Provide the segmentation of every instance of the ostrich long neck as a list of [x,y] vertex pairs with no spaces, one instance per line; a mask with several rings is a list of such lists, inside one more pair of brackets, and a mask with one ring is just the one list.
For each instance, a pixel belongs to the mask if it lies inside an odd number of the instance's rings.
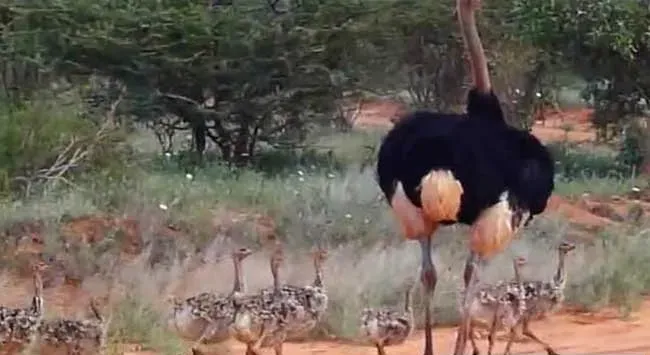
[[406,290],[405,295],[404,312],[406,313],[410,313],[412,312],[411,301],[411,297],[412,287],[408,287],[410,288]]
[[322,266],[320,261],[316,259],[314,260],[315,278],[313,282],[313,286],[319,287],[323,287],[323,279]]
[[42,279],[40,273],[40,271],[36,271],[33,277],[34,289],[34,295],[32,299],[32,311],[37,314],[42,315],[44,310],[43,311],[42,288]]
[[462,4],[462,0],[458,0],[458,17],[464,41],[469,54],[474,84],[479,91],[486,93],[491,90],[491,84],[484,51],[477,28],[476,20],[474,14],[475,9],[469,9],[467,5]]
[[281,290],[279,275],[279,262],[274,256],[271,260],[271,271],[273,279],[273,285],[274,295],[278,296],[280,294]]
[[559,252],[558,265],[556,273],[554,277],[553,278],[553,283],[558,287],[562,289],[565,287],[567,274],[566,271],[565,266],[565,262],[566,252],[561,250]]
[[243,273],[241,259],[240,261],[237,257],[233,257],[234,273],[234,280],[233,289],[232,293],[241,292],[246,292],[246,288],[242,273]]
[[520,266],[518,262],[516,260],[513,265],[514,265],[514,275],[516,283],[521,283],[521,279]]
[[521,277],[521,273],[520,269],[523,263],[519,260],[515,260],[513,263],[514,269],[514,275],[518,290],[517,300],[517,308],[520,315],[523,315],[526,309],[526,291]]

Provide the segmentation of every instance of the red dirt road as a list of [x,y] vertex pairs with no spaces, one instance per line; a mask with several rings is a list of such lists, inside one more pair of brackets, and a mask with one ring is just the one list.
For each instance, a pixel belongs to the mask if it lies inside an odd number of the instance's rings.
[[[650,302],[646,302],[643,312],[637,315],[627,322],[616,318],[605,319],[581,315],[562,315],[534,324],[532,328],[540,338],[547,341],[561,354],[646,354],[650,353]],[[374,348],[327,343],[317,343],[294,345],[287,348],[286,355],[310,354],[333,355],[372,355],[376,353]],[[438,354],[452,354],[455,338],[455,329],[437,329],[435,335],[435,344]],[[418,333],[404,345],[387,349],[390,355],[408,355],[419,354],[422,350],[423,335]],[[515,354],[543,353],[543,349],[533,342],[526,341],[525,343],[519,342],[512,346]],[[499,339],[496,348],[496,353],[502,352],[504,345],[503,339]],[[485,352],[485,341],[481,340],[479,344]],[[467,353],[471,352],[468,345]]]
[[[582,354],[586,355],[601,354],[633,355],[650,353],[650,301],[645,301],[640,312],[635,313],[627,320],[623,320],[613,311],[600,312],[596,314],[561,314],[533,323],[531,328],[543,340],[547,341],[559,354]],[[376,355],[374,347],[325,341],[300,343],[286,343],[284,355]],[[434,335],[436,354],[451,354],[455,339],[455,328],[436,329]],[[389,355],[416,355],[422,352],[423,333],[417,332],[404,345],[386,348]],[[513,346],[513,354],[542,354],[546,353],[536,344],[527,340],[519,340]],[[227,354],[244,354],[244,349],[240,344],[229,343],[226,350],[215,352],[206,351],[206,354],[220,355]],[[496,355],[502,353],[505,344],[503,336],[499,336],[495,348]],[[151,352],[126,352],[125,355],[156,355]],[[485,353],[486,341],[482,339],[478,341],[482,352]],[[263,352],[271,354],[273,350],[269,349]],[[466,353],[470,353],[469,343]]]

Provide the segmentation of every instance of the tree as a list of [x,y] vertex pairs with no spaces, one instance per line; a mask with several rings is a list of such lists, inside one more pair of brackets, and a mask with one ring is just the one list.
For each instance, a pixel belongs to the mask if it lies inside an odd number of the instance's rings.
[[[366,41],[367,59],[365,69],[369,71],[366,85],[387,90],[405,88],[415,108],[425,108],[442,111],[463,111],[468,81],[464,55],[465,50],[460,36],[453,2],[408,0],[398,2],[386,1],[377,6],[377,13],[360,25],[360,37]],[[546,72],[539,69],[546,60],[544,56],[538,56],[535,48],[522,42],[510,33],[512,24],[503,24],[503,14],[510,4],[490,1],[491,7],[483,10],[480,18],[482,31],[496,90],[500,95],[509,123],[521,127],[529,127],[532,108],[538,99],[535,94]],[[381,75],[375,74],[382,71]]]
[[[542,2],[530,0],[517,0],[513,6],[513,16],[516,20],[520,36],[559,59],[571,65],[572,69],[586,79],[588,84],[584,97],[593,103],[595,110],[593,122],[599,129],[601,138],[610,139],[616,136],[631,124],[636,124],[640,115],[646,115],[650,98],[650,73],[647,69],[650,62],[650,9],[647,2],[636,0],[557,0],[549,2]],[[649,146],[647,133],[644,145]],[[647,165],[650,158],[646,156]]]
[[30,23],[13,7],[6,4],[0,4],[0,46],[0,101],[14,105],[31,96],[33,92],[42,87],[49,79],[48,72],[39,60],[38,56],[33,50],[34,44],[34,37],[31,32]]
[[463,50],[462,39],[458,36],[452,4],[444,2],[407,0],[408,1],[385,1],[377,3],[374,11],[358,25],[359,36],[364,42],[362,47],[365,51],[361,54],[366,58],[362,85],[376,90],[399,94],[399,90],[405,89],[415,107],[443,110],[455,109],[462,99],[466,73],[462,57]]
[[[49,58],[54,58],[59,72],[69,76],[99,74],[125,84],[124,107],[140,121],[175,130],[192,130],[196,151],[203,153],[208,139],[216,144],[224,160],[243,165],[255,154],[258,144],[263,142],[273,146],[292,145],[302,140],[310,127],[331,121],[337,85],[345,85],[345,77],[337,73],[332,53],[327,50],[328,40],[345,30],[345,26],[323,20],[329,16],[327,2],[301,3],[299,8],[282,15],[268,9],[264,2],[243,1],[209,10],[202,4],[191,2],[161,2],[157,1],[127,2],[62,0],[48,6],[55,7],[47,14],[26,10],[30,21],[43,21],[40,42]],[[339,4],[339,11],[352,8],[355,3]]]
[[[467,75],[453,5],[447,2],[378,0],[371,2],[328,0],[284,1],[270,4],[263,0],[245,0],[219,3],[148,0],[138,2],[74,0],[33,0],[9,5],[10,11],[34,29],[30,39],[31,58],[37,58],[71,82],[90,77],[101,78],[108,83],[98,95],[91,93],[94,105],[98,98],[119,103],[118,116],[132,116],[157,132],[165,149],[171,149],[171,137],[178,131],[191,131],[195,150],[203,154],[208,141],[214,142],[224,160],[245,165],[263,143],[275,147],[291,147],[302,141],[311,128],[325,124],[348,128],[341,108],[349,97],[367,91],[399,95],[406,91],[416,107],[457,112],[465,99]],[[508,34],[517,23],[503,21],[503,14],[513,9],[510,3],[496,1],[481,18],[486,45],[496,77],[495,86],[501,94],[511,124],[526,127],[543,70],[536,49],[519,42],[520,38]],[[523,99],[515,90],[525,87]],[[517,55],[502,55],[515,50]]]

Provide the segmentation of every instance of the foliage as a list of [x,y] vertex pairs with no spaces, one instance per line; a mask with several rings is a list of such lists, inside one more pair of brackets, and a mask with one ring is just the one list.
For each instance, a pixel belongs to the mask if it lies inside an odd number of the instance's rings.
[[[392,74],[378,77],[367,71],[362,85],[371,85],[374,90],[396,91],[396,87],[405,89],[414,108],[424,108],[446,111],[461,111],[469,81],[468,73],[466,69],[463,42],[458,32],[453,3],[423,1],[389,2],[383,5],[372,19],[364,18],[357,27],[363,40],[363,53],[355,52],[364,59],[372,58],[363,62],[366,71],[384,70]],[[502,23],[501,13],[505,5],[500,3],[480,14],[480,24],[496,91],[500,94],[509,123],[516,126],[529,127],[533,109],[540,98],[534,95],[539,91],[548,72],[549,59],[541,54],[533,47],[507,34],[508,25]]]
[[[650,34],[647,30],[650,19],[650,9],[638,0],[604,0],[592,1],[582,0],[578,1],[558,0],[550,2],[539,2],[527,0],[519,0],[514,3],[513,13],[522,36],[536,45],[570,64],[573,70],[585,78],[589,82],[585,92],[586,98],[593,102],[596,112],[594,122],[604,131],[610,123],[625,123],[627,118],[645,112],[650,88],[650,77],[647,72]],[[606,131],[603,138],[608,138]]]
[[[369,43],[365,45],[375,54],[369,68],[375,69],[374,65],[381,65],[387,67],[387,71],[397,74],[382,78],[392,81],[396,79],[401,87],[405,87],[415,106],[446,110],[454,109],[460,102],[466,74],[463,62],[463,54],[462,40],[457,33],[457,24],[453,15],[453,7],[451,3],[427,1],[411,1],[385,2],[383,7],[378,8],[378,14],[374,15],[372,21],[366,20],[359,25],[362,38]],[[377,87],[387,85],[375,79],[371,82]],[[390,86],[394,91],[395,83],[390,82]]]
[[165,327],[165,320],[146,300],[140,299],[137,294],[131,292],[124,297],[113,312],[112,320],[109,331],[109,338],[112,342],[131,343],[136,342],[143,345],[147,349],[155,349],[166,355],[178,354],[184,350],[181,341],[175,338]]
[[[13,2],[7,9],[14,17],[13,22],[27,24],[35,30],[25,33],[15,30],[8,32],[11,43],[32,43],[31,47],[19,47],[13,51],[29,58],[43,68],[54,68],[69,81],[76,83],[90,75],[104,83],[91,92],[92,99],[119,106],[116,116],[136,118],[158,133],[164,151],[172,150],[175,131],[191,131],[193,145],[200,154],[206,149],[206,139],[214,143],[225,161],[246,164],[264,145],[279,148],[293,147],[305,139],[309,130],[327,123],[346,127],[342,108],[348,99],[362,91],[381,92],[399,95],[406,90],[414,106],[446,110],[460,110],[467,82],[461,43],[451,3],[383,0],[367,3],[334,0],[299,2],[280,15],[262,2],[244,1],[207,10],[201,3],[148,1],[136,3],[40,0],[28,3]],[[505,108],[512,124],[528,127],[532,108],[538,99],[535,94],[545,72],[538,68],[547,60],[513,36],[506,36],[512,24],[502,23],[500,12],[507,6],[498,2],[495,11],[487,11],[482,24],[497,88],[504,96]],[[512,57],[507,53],[531,53]],[[524,97],[514,91],[520,87]]]
[[90,169],[99,169],[106,173],[111,173],[111,169],[119,169],[122,154],[126,152],[126,148],[122,143],[123,136],[108,127],[78,117],[79,107],[74,100],[67,103],[61,100],[41,101],[28,103],[18,108],[4,107],[0,114],[0,124],[3,128],[0,138],[0,192],[6,197],[18,192],[29,195],[33,188],[41,187],[45,184],[58,183],[72,183],[68,180],[73,173],[77,175]]
[[[192,130],[196,149],[202,154],[208,138],[218,147],[225,161],[244,162],[254,155],[258,144],[264,143],[276,146],[296,143],[303,139],[307,131],[319,122],[328,122],[333,108],[336,87],[345,84],[345,78],[336,66],[339,60],[328,47],[328,39],[345,35],[345,19],[339,19],[339,24],[332,23],[332,6],[326,7],[318,3],[304,3],[300,9],[280,16],[253,2],[243,2],[209,11],[201,4],[186,2],[167,4],[151,1],[118,5],[113,2],[64,1],[55,3],[53,12],[46,15],[27,8],[29,21],[43,21],[45,29],[57,29],[56,34],[41,34],[40,41],[47,56],[56,60],[57,68],[68,75],[99,73],[126,85],[125,111],[141,121],[172,127],[176,130]],[[354,11],[355,3],[337,4],[340,10]],[[169,115],[173,117],[167,124],[163,119]]]
[[2,39],[0,43],[0,101],[4,104],[18,104],[23,100],[31,97],[34,92],[40,90],[48,81],[51,77],[47,68],[40,59],[38,52],[37,37],[32,35],[33,25],[11,6],[4,2],[0,6],[0,35]]
[[556,160],[556,173],[566,178],[573,179],[578,179],[587,176],[592,176],[604,178],[614,178],[630,176],[633,168],[629,165],[616,159],[616,154],[613,150],[582,147],[568,143],[557,143],[548,146]]

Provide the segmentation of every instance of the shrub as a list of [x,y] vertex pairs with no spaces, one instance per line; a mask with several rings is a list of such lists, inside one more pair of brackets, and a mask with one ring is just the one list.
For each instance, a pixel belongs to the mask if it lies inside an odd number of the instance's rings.
[[556,173],[567,180],[584,178],[585,176],[603,178],[616,178],[620,179],[629,178],[633,171],[632,166],[618,159],[616,152],[601,148],[593,147],[582,147],[578,145],[569,143],[555,143],[548,146],[556,162]]
[[120,155],[127,149],[119,132],[98,126],[91,121],[78,118],[79,105],[58,100],[42,100],[26,103],[20,107],[3,107],[0,111],[0,124],[3,128],[0,134],[0,194],[6,197],[17,191],[30,195],[32,188],[52,183],[69,182],[68,177],[85,171],[122,172],[121,165],[124,161]]

